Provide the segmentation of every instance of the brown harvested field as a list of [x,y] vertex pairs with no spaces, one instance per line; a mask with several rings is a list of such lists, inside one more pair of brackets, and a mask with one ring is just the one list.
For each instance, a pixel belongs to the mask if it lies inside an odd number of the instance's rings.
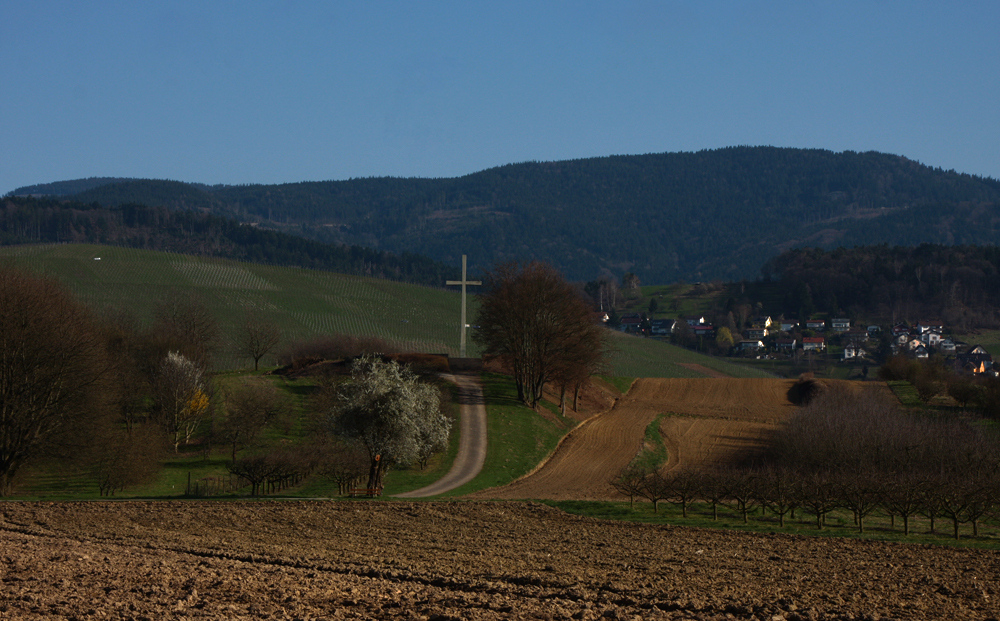
[[[759,446],[763,438],[796,410],[786,396],[795,381],[782,379],[738,379],[734,378],[656,379],[638,379],[627,394],[618,400],[612,408],[591,418],[567,435],[548,461],[533,473],[507,486],[482,491],[472,496],[479,498],[587,500],[621,499],[608,482],[630,462],[642,447],[645,429],[659,413],[665,415],[660,427],[668,452],[668,469],[683,465],[694,466],[724,460],[738,451]],[[859,390],[889,390],[881,384],[871,383],[853,388]]]
[[696,363],[678,363],[679,366],[684,367],[702,374],[706,377],[715,378],[723,378],[730,377],[725,374]]
[[996,577],[1000,572],[1000,552],[991,551],[609,522],[568,515],[546,506],[528,503],[325,501],[278,502],[152,502],[0,503],[0,619],[129,619],[133,620],[186,619],[248,620],[267,619],[623,619],[815,621],[857,619],[990,619],[1000,615]]

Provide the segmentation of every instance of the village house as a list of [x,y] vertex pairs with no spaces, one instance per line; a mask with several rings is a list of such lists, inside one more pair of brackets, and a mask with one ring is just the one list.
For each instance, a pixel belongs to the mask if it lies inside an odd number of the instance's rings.
[[794,338],[780,338],[775,341],[775,346],[777,351],[785,353],[790,353],[794,351],[798,341]]
[[620,319],[620,331],[628,333],[640,333],[642,321],[641,316],[635,315],[628,315]]
[[764,348],[763,342],[759,340],[746,339],[748,340],[741,340],[737,348],[741,351],[758,351]]
[[858,346],[850,345],[845,348],[843,352],[842,359],[846,361],[847,360],[866,357],[867,353],[864,349]]
[[825,321],[820,319],[810,319],[805,322],[806,329],[807,329],[819,332],[825,331]]
[[937,347],[941,340],[941,334],[938,332],[932,332],[928,331],[920,334],[920,338],[921,342],[928,346],[933,347]]
[[781,320],[779,325],[782,332],[790,332],[798,326],[798,322],[794,320]]
[[850,329],[851,325],[850,320],[846,318],[835,318],[831,320],[831,329],[835,332],[842,333],[846,332]]
[[954,366],[957,371],[978,374],[992,372],[992,357],[982,346],[976,345],[966,352],[960,353],[955,356]]
[[746,333],[747,338],[752,340],[761,339],[765,338],[769,334],[767,328],[761,327],[755,327],[747,330]]
[[803,351],[821,351],[825,350],[825,339],[822,337],[805,337],[802,339]]
[[914,327],[914,331],[920,334],[935,333],[939,335],[943,333],[944,329],[943,322],[935,320],[936,321],[919,321]]
[[700,324],[702,325],[697,325],[692,328],[692,333],[697,337],[714,337],[714,327],[710,324]]
[[650,323],[652,335],[669,335],[675,330],[675,320],[671,319],[654,319]]
[[858,346],[869,340],[869,334],[866,330],[859,327],[853,327],[843,335],[843,338],[846,343],[850,345]]

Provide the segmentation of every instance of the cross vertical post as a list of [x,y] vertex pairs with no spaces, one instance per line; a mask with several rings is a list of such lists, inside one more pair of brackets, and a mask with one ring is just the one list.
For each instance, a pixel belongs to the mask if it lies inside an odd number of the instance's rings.
[[473,285],[477,286],[482,285],[482,281],[471,281],[467,280],[467,255],[462,254],[462,279],[459,281],[447,280],[445,285],[461,285],[462,289],[461,296],[461,317],[460,340],[460,358],[466,358],[466,332],[467,328],[466,307],[466,289],[467,285]]

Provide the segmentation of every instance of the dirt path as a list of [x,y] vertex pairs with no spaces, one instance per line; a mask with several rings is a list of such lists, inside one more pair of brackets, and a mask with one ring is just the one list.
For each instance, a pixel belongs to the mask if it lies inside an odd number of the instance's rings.
[[448,473],[436,482],[423,488],[397,495],[401,498],[419,498],[438,495],[456,488],[475,478],[481,470],[485,461],[487,446],[487,426],[485,402],[479,377],[473,374],[454,374],[449,378],[458,385],[458,401],[460,405],[460,424],[459,447],[454,463]]

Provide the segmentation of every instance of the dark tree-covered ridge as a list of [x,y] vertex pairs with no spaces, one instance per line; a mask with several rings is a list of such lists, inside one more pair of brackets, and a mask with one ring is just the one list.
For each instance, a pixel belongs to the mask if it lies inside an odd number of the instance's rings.
[[171,209],[133,204],[105,208],[98,204],[40,198],[9,197],[0,200],[0,245],[59,242],[107,244],[204,256],[221,257],[251,262],[299,267],[386,278],[440,287],[447,278],[455,278],[455,270],[424,257],[410,254],[401,255],[355,246],[328,244],[254,226],[196,211]]
[[815,248],[792,249],[769,261],[762,270],[765,282],[758,285],[771,290],[770,298],[780,301],[781,307],[772,310],[804,318],[815,312],[859,317],[887,322],[939,320],[958,332],[1000,326],[1000,246],[948,246],[937,244],[923,244],[916,247],[892,247],[884,245],[826,250]]
[[805,246],[829,248],[883,243],[912,246],[924,243],[1000,244],[1000,181],[931,168],[897,155],[765,147],[733,147],[693,153],[669,153],[513,164],[450,179],[374,178],[275,185],[209,186],[160,181],[120,180],[76,194],[77,200],[112,205],[131,202],[204,210],[319,240],[358,245],[396,252],[415,252],[454,266],[466,253],[472,265],[489,265],[511,260],[541,260],[557,267],[572,280],[589,280],[604,272],[617,276],[632,271],[646,284],[754,278],[763,263],[786,249]]

